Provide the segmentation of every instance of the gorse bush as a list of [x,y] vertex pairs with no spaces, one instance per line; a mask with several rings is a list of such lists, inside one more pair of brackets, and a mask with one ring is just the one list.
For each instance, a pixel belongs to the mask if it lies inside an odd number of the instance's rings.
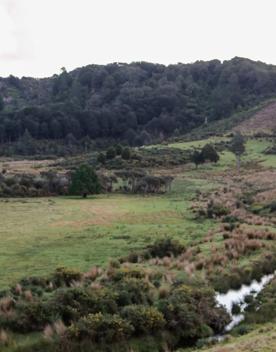
[[176,256],[182,253],[185,249],[185,247],[179,243],[179,241],[171,239],[172,238],[167,238],[165,239],[156,241],[154,244],[148,247],[148,252],[151,257],[162,257],[160,258],[167,256],[174,255]]
[[123,308],[122,315],[123,317],[128,320],[135,329],[136,334],[143,333],[150,333],[164,328],[165,324],[165,320],[162,313],[158,311],[155,307],[146,307],[142,305],[130,305],[132,306],[127,306]]
[[134,329],[128,321],[122,318],[118,315],[105,315],[101,313],[97,313],[95,314],[90,314],[87,316],[80,319],[77,323],[73,324],[69,327],[67,331],[67,335],[68,339],[84,340],[87,339],[92,342],[99,343],[109,343],[127,339],[132,334]]
[[74,281],[78,281],[81,279],[82,275],[79,271],[72,269],[65,268],[63,267],[59,267],[61,268],[57,268],[52,278],[54,284],[59,287],[64,285],[66,286],[70,286],[70,284]]
[[217,203],[213,201],[211,201],[207,204],[207,208],[206,213],[208,218],[221,217],[226,215],[229,213],[229,209],[224,206],[224,205]]
[[[164,344],[169,343],[172,347],[181,346],[221,331],[228,322],[230,318],[223,308],[217,307],[215,299],[215,292],[204,284],[187,278],[184,284],[171,273],[163,269],[168,261],[187,255],[183,246],[178,242],[168,237],[155,243],[141,251],[142,263],[111,262],[105,269],[93,268],[86,275],[72,269],[60,268],[46,278],[33,277],[23,279],[15,286],[3,293],[0,303],[0,329],[23,333],[40,332],[48,342],[43,347],[46,352],[76,351],[89,349],[110,351],[110,344],[119,344],[124,349],[134,338],[141,341],[147,336],[155,338]],[[164,267],[152,269],[144,267],[145,257],[163,263]],[[31,351],[39,350],[41,346],[41,341],[32,345]],[[201,254],[197,249],[194,253]]]

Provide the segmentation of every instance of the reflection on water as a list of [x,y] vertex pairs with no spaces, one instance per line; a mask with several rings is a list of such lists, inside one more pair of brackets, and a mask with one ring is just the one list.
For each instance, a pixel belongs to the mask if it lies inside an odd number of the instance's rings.
[[[229,332],[245,318],[243,313],[245,309],[248,305],[245,301],[246,296],[251,295],[254,297],[256,297],[270,281],[275,277],[276,271],[272,274],[266,275],[262,277],[262,278],[258,283],[256,280],[252,281],[250,285],[242,285],[241,289],[235,290],[230,290],[224,294],[216,293],[216,300],[219,305],[224,306],[227,311],[230,315],[232,319],[230,323],[225,327],[225,332]],[[240,314],[233,314],[232,309],[234,304],[238,304],[240,307]]]

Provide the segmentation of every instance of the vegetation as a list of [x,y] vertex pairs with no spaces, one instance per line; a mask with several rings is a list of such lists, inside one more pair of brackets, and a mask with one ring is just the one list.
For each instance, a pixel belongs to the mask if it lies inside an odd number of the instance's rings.
[[[215,292],[203,284],[190,282],[172,281],[167,283],[166,292],[162,292],[160,288],[164,280],[164,273],[156,268],[149,271],[142,266],[132,265],[122,260],[122,265],[118,262],[111,262],[105,271],[95,267],[88,272],[83,274],[77,271],[60,268],[48,277],[31,277],[22,279],[16,286],[5,292],[1,292],[0,307],[1,317],[0,326],[3,331],[7,331],[24,334],[36,331],[43,332],[44,336],[50,343],[50,347],[44,346],[45,351],[50,350],[54,345],[56,351],[63,351],[64,345],[71,351],[78,351],[81,344],[84,350],[91,350],[91,346],[99,347],[107,351],[108,344],[119,343],[122,347],[131,344],[131,339],[144,336],[149,334],[159,336],[164,344],[169,344],[173,347],[189,344],[199,339],[221,331],[230,320],[223,308],[217,307],[214,297]],[[168,253],[182,254],[184,249],[178,242],[166,239],[153,244],[148,252],[148,259],[154,259],[156,254],[165,258]],[[33,348],[37,348],[35,342]]]
[[[83,151],[90,147],[91,140],[112,141],[116,140],[132,145],[148,145],[154,140],[163,140],[167,137],[186,133],[203,124],[207,117],[208,124],[246,109],[275,96],[276,89],[275,70],[274,66],[239,58],[228,61],[221,62],[217,60],[206,62],[200,61],[193,64],[181,64],[166,66],[144,62],[128,64],[91,65],[68,72],[64,69],[61,74],[46,79],[18,78],[12,76],[1,79],[0,97],[4,98],[5,103],[0,114],[0,141],[4,146],[2,153],[12,151],[21,154],[43,152],[37,143],[32,143],[34,148],[25,149],[23,141],[30,137],[35,141],[48,140],[60,141],[64,150],[80,150],[80,143]],[[54,144],[45,146],[44,153],[48,154]]]
[[[259,105],[256,119],[244,112],[237,117],[229,115],[266,98],[273,93],[274,68],[245,60],[235,59],[223,64],[216,62],[168,66],[140,64],[96,66],[88,67],[47,79],[47,90],[41,82],[40,105],[28,89],[31,79],[7,78],[1,86],[5,103],[0,118],[18,122],[23,132],[3,140],[2,148],[12,155],[16,149],[23,157],[1,158],[0,195],[1,218],[0,335],[0,350],[6,352],[112,351],[175,351],[180,348],[186,351],[200,347],[213,351],[252,350],[248,341],[255,338],[249,331],[255,330],[255,335],[264,339],[274,336],[275,308],[275,280],[268,284],[257,298],[250,294],[246,299],[245,320],[230,333],[223,346],[213,347],[214,335],[222,333],[231,319],[222,306],[217,306],[216,293],[238,288],[276,270],[275,192],[276,186],[276,159],[273,153],[274,139],[272,134],[249,132],[244,139],[237,131],[256,122],[263,113]],[[60,130],[64,132],[66,122],[70,120],[66,133],[58,136],[34,134],[33,120],[39,130],[42,122],[52,123],[52,118],[60,122]],[[54,159],[37,160],[26,157],[30,154],[40,154],[36,159],[40,159],[50,145],[58,145],[65,157],[58,159],[52,149]],[[201,116],[207,116],[205,126],[197,129],[205,138],[192,140],[191,135],[180,136],[192,128],[187,121],[193,121],[193,126],[199,125]],[[223,113],[232,129],[219,135],[220,118]],[[17,105],[5,96],[24,91]],[[232,307],[232,313],[240,313],[241,307],[237,304]],[[237,173],[234,161],[243,156]],[[230,99],[218,99],[219,89]],[[79,81],[84,71],[89,73],[84,81]],[[260,347],[274,346],[261,340]],[[80,86],[87,87],[75,98]],[[270,84],[266,91],[266,81],[271,73]],[[104,79],[97,71],[108,72]],[[85,124],[88,136],[81,132]],[[229,88],[229,71],[233,80]],[[273,110],[265,106],[266,115]],[[78,198],[94,194],[83,201]],[[255,86],[255,77],[262,86]],[[264,70],[270,71],[262,80]],[[81,127],[77,135],[77,120]],[[39,142],[44,146],[37,152]],[[32,100],[33,108],[26,107]],[[155,139],[159,144],[149,145]],[[228,86],[227,95],[223,89]],[[238,82],[233,72],[237,72]]]
[[97,194],[100,192],[101,188],[99,180],[97,175],[91,166],[87,165],[83,164],[85,165],[82,165],[73,173],[71,183],[69,189],[69,193],[74,194],[81,194],[83,198],[86,198],[88,194]]
[[244,138],[240,133],[236,133],[233,138],[230,144],[230,150],[235,154],[237,161],[237,166],[238,172],[240,169],[240,161],[241,157],[245,152],[245,143]]
[[207,161],[217,163],[220,157],[213,145],[208,143],[203,147],[201,151],[197,150],[193,151],[190,158],[191,162],[193,162],[196,166],[197,169],[198,165],[205,163]]

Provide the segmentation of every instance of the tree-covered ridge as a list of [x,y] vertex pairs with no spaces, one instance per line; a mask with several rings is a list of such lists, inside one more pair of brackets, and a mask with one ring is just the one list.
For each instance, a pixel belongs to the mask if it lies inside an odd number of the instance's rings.
[[193,64],[179,64],[166,66],[144,62],[125,64],[91,65],[68,72],[64,69],[60,75],[42,79],[8,77],[0,79],[0,143],[18,140],[27,129],[34,139],[64,139],[70,133],[77,139],[88,136],[93,139],[104,138],[124,140],[132,145],[146,144],[157,138],[161,139],[169,136],[187,132],[205,122],[227,117],[233,113],[255,105],[259,102],[276,95],[276,66],[241,58],[235,58],[229,61],[212,60],[207,62],[199,61]]

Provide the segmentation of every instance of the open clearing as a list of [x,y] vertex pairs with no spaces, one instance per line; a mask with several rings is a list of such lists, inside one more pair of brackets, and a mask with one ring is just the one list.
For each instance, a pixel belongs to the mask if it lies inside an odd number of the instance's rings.
[[[117,257],[128,253],[130,249],[139,248],[155,240],[157,236],[170,235],[179,238],[184,242],[194,237],[203,235],[211,227],[216,225],[211,222],[195,223],[188,208],[190,198],[199,185],[199,181],[180,179],[175,182],[175,187],[170,195],[146,197],[121,195],[102,195],[84,200],[76,198],[63,197],[57,198],[9,199],[0,201],[1,212],[0,217],[1,224],[0,235],[1,244],[0,257],[1,272],[0,277],[0,284],[4,286],[17,280],[24,276],[49,273],[59,266],[67,266],[85,270],[93,264],[104,264],[111,258]],[[177,192],[177,188],[188,189],[185,194]]]
[[[226,169],[234,167],[235,160],[232,154],[228,152],[223,152],[217,165],[205,164],[196,171],[192,165],[169,171],[175,176],[172,191],[166,195],[156,196],[139,196],[114,194],[92,197],[86,200],[69,197],[18,199],[2,199],[0,203],[0,239],[1,243],[0,256],[1,271],[0,276],[0,285],[4,287],[25,276],[47,274],[59,266],[66,266],[84,270],[95,264],[100,265],[106,264],[110,258],[118,257],[127,254],[130,250],[141,248],[152,242],[158,237],[168,235],[179,239],[185,243],[199,239],[210,230],[218,226],[214,220],[195,221],[190,208],[193,198],[198,190],[202,192],[218,188],[221,183],[225,181]],[[255,160],[259,165],[269,167],[276,166],[276,156],[261,154],[270,144],[265,140],[254,140],[247,143],[247,155],[246,160]],[[169,147],[187,148],[200,146],[207,141],[203,141],[184,143],[175,143]]]
[[[254,213],[252,209],[261,209],[275,199],[276,179],[276,156],[262,153],[271,145],[270,139],[252,139],[247,142],[246,151],[242,164],[241,173],[237,174],[234,155],[227,151],[220,152],[220,161],[216,164],[207,163],[196,169],[190,164],[175,167],[170,169],[160,168],[152,170],[155,174],[174,175],[174,180],[171,191],[163,195],[140,195],[106,194],[83,199],[78,197],[20,198],[0,199],[0,263],[1,267],[0,280],[0,288],[4,289],[17,283],[21,278],[31,276],[45,276],[53,272],[58,267],[74,268],[85,272],[96,265],[107,267],[109,260],[128,255],[130,251],[143,248],[164,236],[169,236],[179,240],[188,249],[183,255],[160,259],[153,258],[136,264],[127,264],[143,270],[158,270],[163,273],[167,283],[174,278],[182,280],[208,278],[209,282],[217,286],[229,286],[239,270],[250,273],[255,263],[261,263],[262,255],[275,249],[276,227],[275,219],[270,214]],[[226,343],[205,350],[207,352],[229,352],[240,351],[271,352],[275,350],[275,326],[268,325],[251,335],[242,336],[235,340],[232,338]],[[227,231],[222,217],[218,218],[198,217],[199,209],[207,209],[210,199],[230,210],[228,216],[238,216],[239,227]],[[168,144],[170,148],[187,149],[201,147],[208,142],[218,142],[227,140],[223,138]],[[23,346],[32,345],[35,341],[40,339],[39,334],[13,335],[16,343]],[[253,196],[251,207],[236,208],[237,199]],[[5,351],[15,351],[11,345]],[[231,249],[228,245],[236,245],[236,249]]]

